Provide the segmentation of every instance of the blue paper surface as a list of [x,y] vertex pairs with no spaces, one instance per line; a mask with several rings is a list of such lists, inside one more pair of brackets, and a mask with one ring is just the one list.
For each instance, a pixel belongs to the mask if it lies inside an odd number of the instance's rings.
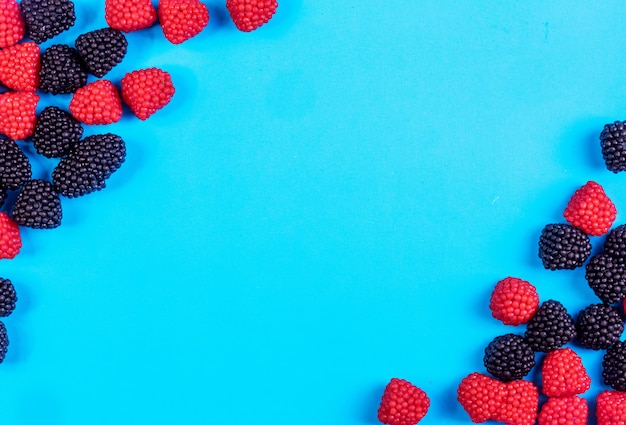
[[[250,34],[236,30],[222,1],[206,1],[212,17],[204,32],[179,46],[168,43],[158,26],[128,35],[128,55],[107,77],[117,84],[127,71],[156,66],[170,72],[177,91],[171,103],[144,122],[125,111],[122,121],[108,126],[86,126],[85,135],[114,132],[127,142],[127,159],[101,192],[63,201],[63,224],[55,230],[23,229],[23,250],[14,260],[1,260],[1,276],[12,280],[20,297],[14,314],[4,320],[11,340],[6,360],[0,365],[2,421],[7,424],[311,424],[342,425],[377,424],[376,413],[385,384],[393,377],[405,378],[426,391],[432,402],[423,424],[471,423],[455,397],[461,378],[475,371],[484,372],[482,352],[491,339],[506,332],[523,333],[524,327],[507,327],[492,318],[487,305],[495,282],[509,275],[525,279],[536,285],[541,300],[559,299],[573,315],[597,299],[584,281],[584,270],[550,272],[542,268],[536,246],[543,225],[559,222],[570,195],[590,179],[602,184],[619,209],[616,224],[621,224],[626,206],[625,175],[610,173],[603,164],[598,138],[604,124],[626,118],[626,31],[617,0],[588,5],[559,1],[387,1],[383,3],[283,0],[271,22]],[[104,1],[76,1],[77,25],[44,45],[71,43],[83,32],[104,27]],[[600,367],[602,353],[576,348],[593,380],[589,402],[603,389]],[[36,178],[49,178],[54,160],[32,160]],[[43,96],[40,105],[68,106],[70,96]],[[595,253],[600,249],[602,237],[592,238]],[[538,367],[530,378],[539,380]]]

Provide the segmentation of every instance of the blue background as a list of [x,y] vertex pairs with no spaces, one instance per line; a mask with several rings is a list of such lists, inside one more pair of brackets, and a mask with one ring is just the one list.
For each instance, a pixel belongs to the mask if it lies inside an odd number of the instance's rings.
[[[571,194],[590,179],[601,183],[618,208],[617,225],[623,222],[626,176],[606,171],[597,140],[604,124],[626,118],[626,33],[620,1],[607,1],[592,5],[560,1],[387,1],[383,2],[282,0],[273,21],[253,33],[240,33],[233,25],[222,1],[206,1],[212,15],[208,28],[198,36],[178,46],[165,41],[159,26],[128,35],[128,56],[106,77],[117,83],[127,71],[154,66],[170,71],[177,91],[171,103],[144,123],[127,112],[118,124],[86,128],[85,135],[111,131],[127,141],[127,160],[102,191],[78,199],[63,199],[63,225],[53,230],[23,229],[23,250],[15,259],[1,261],[0,274],[14,282],[20,299],[15,313],[5,320],[11,343],[0,370],[2,421],[8,424],[280,424],[373,425],[383,389],[391,377],[404,377],[425,390],[432,399],[424,424],[470,423],[456,399],[456,388],[464,375],[481,371],[484,346],[497,335],[525,330],[504,325],[491,318],[487,303],[494,284],[509,275],[533,282],[542,300],[559,299],[573,315],[596,299],[584,280],[584,270],[548,272],[537,257],[537,240],[544,224],[563,221],[562,212]],[[75,27],[43,45],[73,42],[77,35],[105,26],[103,1],[77,1]],[[594,382],[586,396],[592,401],[603,387],[600,375],[601,352],[578,350]],[[32,157],[35,177],[48,178],[55,161]],[[69,96],[46,96],[39,105],[69,105]],[[595,252],[603,238],[593,238]]]

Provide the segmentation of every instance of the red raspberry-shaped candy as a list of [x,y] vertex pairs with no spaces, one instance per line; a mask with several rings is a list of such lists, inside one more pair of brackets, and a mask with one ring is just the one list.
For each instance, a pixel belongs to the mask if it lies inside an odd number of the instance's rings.
[[615,391],[604,391],[597,396],[596,403],[596,411],[597,425],[621,425],[626,424],[626,393]]
[[74,94],[70,102],[69,107],[70,111],[74,117],[83,123],[88,125],[109,124],[119,121],[122,115],[122,103],[116,86],[110,80],[98,80],[78,89]]
[[158,7],[158,16],[165,38],[174,44],[179,44],[199,34],[207,25],[209,21],[209,12],[206,5],[197,0],[159,0]]
[[390,425],[416,425],[426,414],[430,404],[430,400],[424,391],[403,379],[393,378],[386,386],[378,412],[378,418],[382,423]]
[[586,400],[577,396],[557,398],[550,398],[544,403],[538,416],[538,425],[587,425],[588,412],[588,408]]
[[19,227],[6,213],[0,211],[0,259],[12,259],[18,254],[22,246],[22,245]]
[[121,81],[121,91],[123,100],[137,117],[144,120],[163,107],[169,102],[175,91],[170,74],[158,68],[150,68],[127,73]]
[[150,27],[157,21],[157,13],[156,9],[153,5],[151,0],[105,0],[105,17],[106,21],[110,27],[127,33]]
[[537,417],[538,404],[539,398],[539,392],[536,386],[532,382],[523,380],[519,380],[509,382],[505,385],[506,395],[500,409],[492,419],[510,425],[534,425]]
[[537,415],[539,395],[537,387],[530,381],[520,380],[504,383],[488,376],[478,373],[473,373],[463,379],[457,390],[457,399],[469,415],[471,420],[477,424],[491,420],[499,421],[507,425],[534,425]]
[[36,91],[39,85],[40,57],[40,48],[35,42],[25,42],[0,50],[0,82],[8,88],[19,91],[27,91],[32,92]]
[[569,348],[561,348],[548,353],[542,365],[542,393],[549,397],[566,397],[584,393],[590,388],[591,380],[582,362],[582,360],[574,351]]
[[469,375],[462,380],[457,390],[457,399],[461,405],[468,414],[471,420],[476,423],[481,423],[491,419],[496,416],[497,412],[500,410],[506,396],[505,384],[493,378],[483,374],[476,372]]
[[37,120],[36,109],[39,100],[39,96],[33,93],[27,92],[6,92],[0,95],[0,133],[5,135],[14,140],[25,139],[32,134]]
[[528,282],[514,277],[507,277],[497,283],[490,299],[490,307],[493,317],[508,325],[517,325],[528,322],[534,315],[539,307],[539,298],[535,287]]
[[6,48],[14,45],[24,38],[25,34],[25,24],[17,2],[16,0],[0,0],[0,48]]
[[277,10],[278,4],[276,0],[226,0],[226,6],[229,11],[232,20],[236,26],[240,31],[249,32],[254,30],[266,23],[270,20]]
[[587,234],[593,236],[600,236],[608,232],[612,225],[616,217],[616,207],[606,194],[602,186],[595,182],[590,181],[577,190],[571,198],[564,212],[564,216],[567,221]]

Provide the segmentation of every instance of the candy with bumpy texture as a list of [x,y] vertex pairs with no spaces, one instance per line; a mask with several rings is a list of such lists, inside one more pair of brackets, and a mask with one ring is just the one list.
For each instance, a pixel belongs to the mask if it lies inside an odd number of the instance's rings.
[[587,234],[591,236],[601,236],[608,232],[612,225],[616,217],[617,211],[615,206],[606,194],[602,186],[595,182],[590,181],[575,191],[568,204],[564,212],[565,219],[574,226],[581,229]]
[[5,359],[6,355],[8,351],[9,341],[7,331],[4,323],[0,321],[0,363],[2,363]]
[[18,298],[13,283],[8,279],[0,278],[0,317],[6,317],[10,315],[15,309]]
[[505,397],[505,388],[503,383],[483,374],[475,372],[469,375],[462,380],[457,390],[457,400],[468,414],[472,422],[479,423],[485,422],[493,418],[500,409]]
[[258,28],[268,22],[273,16],[277,10],[278,4],[276,0],[227,0],[226,6],[229,11],[231,18],[235,25],[240,31],[249,32]]
[[626,260],[626,225],[622,224],[612,229],[607,235],[604,244],[604,253],[605,253],[616,259]]
[[605,384],[618,391],[622,391],[626,392],[626,342],[619,341],[609,347],[604,355],[602,363],[602,375]]
[[17,0],[0,0],[0,50],[14,45],[24,38],[25,34],[25,25]]
[[587,401],[583,398],[576,396],[559,398],[550,398],[544,403],[538,416],[538,425],[587,425],[588,411]]
[[41,56],[40,82],[39,87],[42,92],[54,94],[69,94],[73,93],[78,89],[86,85],[88,76],[85,66],[77,50],[66,45],[60,44],[56,44],[51,46],[44,51]]
[[624,330],[624,322],[619,313],[614,307],[604,304],[593,304],[580,311],[576,319],[577,340],[583,347],[595,350],[606,349],[619,340]]
[[589,262],[585,267],[586,271],[585,278],[593,292],[604,302],[608,304],[613,304],[622,301],[626,296],[626,264],[622,261],[605,254],[599,254],[592,257]]
[[150,27],[157,21],[157,13],[156,9],[153,5],[151,0],[105,0],[105,18],[107,23],[110,27],[127,33],[136,31]]
[[26,25],[26,35],[31,39],[38,44],[42,43],[52,38],[70,28],[74,25],[76,19],[74,7],[74,3],[69,0],[21,0],[20,5],[20,9]]
[[500,380],[507,382],[520,379],[527,375],[535,365],[534,353],[531,347],[521,336],[513,334],[506,334],[495,338],[489,343],[485,350],[483,361],[487,371]]
[[0,136],[0,187],[11,190],[16,190],[31,178],[32,172],[30,163],[27,157],[19,147],[15,141],[4,136]]
[[430,400],[424,391],[404,379],[392,378],[385,389],[378,412],[378,418],[382,423],[390,425],[416,425],[426,414],[430,405]]
[[544,352],[548,352],[561,347],[573,339],[576,335],[575,324],[574,320],[561,303],[554,300],[548,300],[541,304],[533,318],[528,322],[525,334],[525,338],[534,351]]
[[13,92],[11,91],[0,94],[0,133],[7,136],[12,139],[17,140],[26,139],[32,135],[37,120],[36,109],[40,98],[37,94],[28,92]]
[[207,25],[209,21],[209,12],[205,4],[197,0],[159,0],[158,7],[158,18],[164,35],[167,40],[174,44],[179,44],[199,34]]
[[59,163],[52,172],[53,184],[56,191],[61,195],[72,198],[85,195],[89,193],[103,189],[106,181],[121,165],[125,161],[126,151],[125,144],[121,137],[108,133],[101,135],[92,135],[73,145],[68,154]]
[[36,91],[39,85],[40,59],[40,49],[38,45],[33,42],[26,42],[0,50],[0,82],[8,88],[18,91],[25,91],[32,92]]
[[491,295],[490,302],[490,308],[492,312],[492,316],[507,325],[519,325],[527,322],[533,317],[539,306],[539,297],[535,287],[528,282],[518,278],[512,277],[508,277],[499,281],[496,285]]
[[21,226],[39,229],[50,229],[58,227],[61,224],[62,214],[61,202],[58,194],[53,187],[51,183],[40,179],[31,180],[23,185],[18,195],[12,210],[12,219]]
[[83,128],[80,122],[73,117],[70,113],[55,106],[48,106],[38,115],[37,122],[32,137],[33,144],[37,152],[42,155],[49,158],[57,158],[66,155],[72,145],[81,139],[83,132]]
[[626,171],[626,122],[622,121],[615,121],[614,123],[606,124],[600,135],[600,142],[602,154],[607,169],[615,173]]
[[0,259],[12,259],[18,254],[22,246],[20,231],[19,226],[9,217],[7,213],[0,212]]
[[88,32],[80,35],[75,42],[75,47],[85,64],[89,72],[95,76],[101,78],[121,62],[126,54],[128,43],[125,36],[121,31],[111,28],[104,28],[97,30]]
[[579,229],[569,224],[547,224],[542,231],[539,242],[539,257],[542,261],[544,268],[551,270],[556,270],[567,269],[572,270],[583,265],[591,253],[591,244],[589,236]]
[[615,391],[602,391],[596,398],[596,411],[597,425],[620,425],[626,423],[626,393]]
[[572,396],[584,393],[590,388],[591,380],[582,362],[582,359],[574,351],[569,348],[561,348],[548,353],[544,360],[542,367],[542,393],[550,397],[563,397]]
[[122,99],[136,116],[141,120],[145,120],[157,111],[169,103],[175,91],[170,74],[158,68],[151,68],[134,71],[126,74],[121,81],[121,89]]
[[69,110],[76,119],[85,124],[92,125],[104,125],[113,123],[120,120],[123,112],[121,99],[117,88],[110,80],[97,80],[82,87],[75,92],[69,104]]
[[475,372],[469,375],[462,380],[457,390],[457,399],[474,423],[481,423],[490,420],[495,420],[510,425],[533,425],[537,417],[539,394],[537,387],[530,381],[520,380],[504,383],[480,373]]
[[507,425],[532,425],[536,422],[538,408],[539,396],[539,392],[536,386],[532,382],[523,380],[517,380],[505,384],[505,396],[499,410],[493,418],[494,420],[505,423]]

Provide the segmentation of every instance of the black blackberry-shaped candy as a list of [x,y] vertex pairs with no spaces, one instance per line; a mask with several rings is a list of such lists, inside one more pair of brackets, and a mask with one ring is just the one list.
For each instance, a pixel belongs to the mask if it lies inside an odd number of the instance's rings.
[[126,38],[122,32],[116,29],[110,28],[104,28],[80,35],[76,40],[75,47],[84,61],[89,72],[97,77],[101,78],[106,74],[115,66],[123,60],[127,50],[127,42]]
[[20,4],[20,8],[26,27],[26,35],[37,44],[39,44],[57,35],[73,26],[76,19],[74,8],[74,3],[69,0],[21,0]]
[[86,85],[88,76],[85,65],[82,60],[77,50],[61,43],[51,46],[41,54],[41,66],[39,74],[40,79],[39,88],[41,91],[55,95],[60,94],[69,94],[74,93],[77,89]]
[[14,310],[16,305],[17,299],[16,292],[12,283],[9,279],[0,278],[0,317],[6,317],[10,315]]
[[572,270],[578,267],[582,266],[591,253],[591,245],[590,238],[583,231],[568,224],[547,224],[542,231],[539,242],[539,250],[538,255],[546,269],[554,270],[567,269]]
[[626,260],[626,225],[623,224],[612,229],[608,234],[605,240],[604,247],[604,252],[614,258],[618,259],[622,259]]
[[483,361],[487,371],[497,378],[505,382],[521,379],[528,374],[535,364],[534,352],[528,343],[521,336],[513,334],[507,334],[494,338],[486,347]]
[[15,222],[22,226],[39,229],[50,229],[58,227],[61,223],[62,215],[61,202],[58,194],[55,190],[51,183],[43,180],[35,179],[37,180],[31,180],[24,184],[18,195],[12,210],[12,217]]
[[49,158],[55,158],[63,156],[69,151],[71,145],[79,141],[83,133],[83,128],[78,120],[75,119],[70,113],[55,106],[47,106],[39,115],[31,138],[35,148],[38,153]]
[[52,173],[53,184],[58,193],[67,197],[76,197],[100,190],[105,187],[105,182],[124,162],[126,154],[125,143],[119,136],[109,133],[102,135],[95,135],[87,137],[72,146],[67,156],[62,159]]
[[622,301],[626,296],[626,263],[622,260],[616,259],[607,254],[599,254],[592,257],[586,267],[586,271],[585,278],[593,291],[604,303],[613,304]]
[[603,358],[602,365],[603,369],[602,374],[605,384],[618,391],[626,391],[626,342],[618,341],[610,347],[607,350]]
[[622,171],[626,171],[626,122],[621,121],[617,121],[612,124],[606,124],[600,135],[600,141],[603,159],[604,159],[607,169],[615,173]]
[[0,189],[0,208],[3,206],[7,199],[8,195],[7,189],[1,188]]
[[9,341],[6,328],[3,322],[0,322],[0,362],[1,364],[4,360],[7,352],[8,351]]
[[583,347],[595,350],[606,349],[619,340],[624,330],[624,322],[617,310],[609,305],[603,304],[594,304],[587,307],[580,312],[576,320],[576,324],[577,340]]
[[525,339],[535,352],[548,352],[561,347],[573,339],[576,335],[575,321],[560,302],[553,300],[549,300],[542,303],[534,316],[527,324],[525,335]]
[[15,141],[4,136],[0,135],[0,187],[4,189],[15,190],[31,178],[32,173],[30,164],[28,159],[19,147]]

